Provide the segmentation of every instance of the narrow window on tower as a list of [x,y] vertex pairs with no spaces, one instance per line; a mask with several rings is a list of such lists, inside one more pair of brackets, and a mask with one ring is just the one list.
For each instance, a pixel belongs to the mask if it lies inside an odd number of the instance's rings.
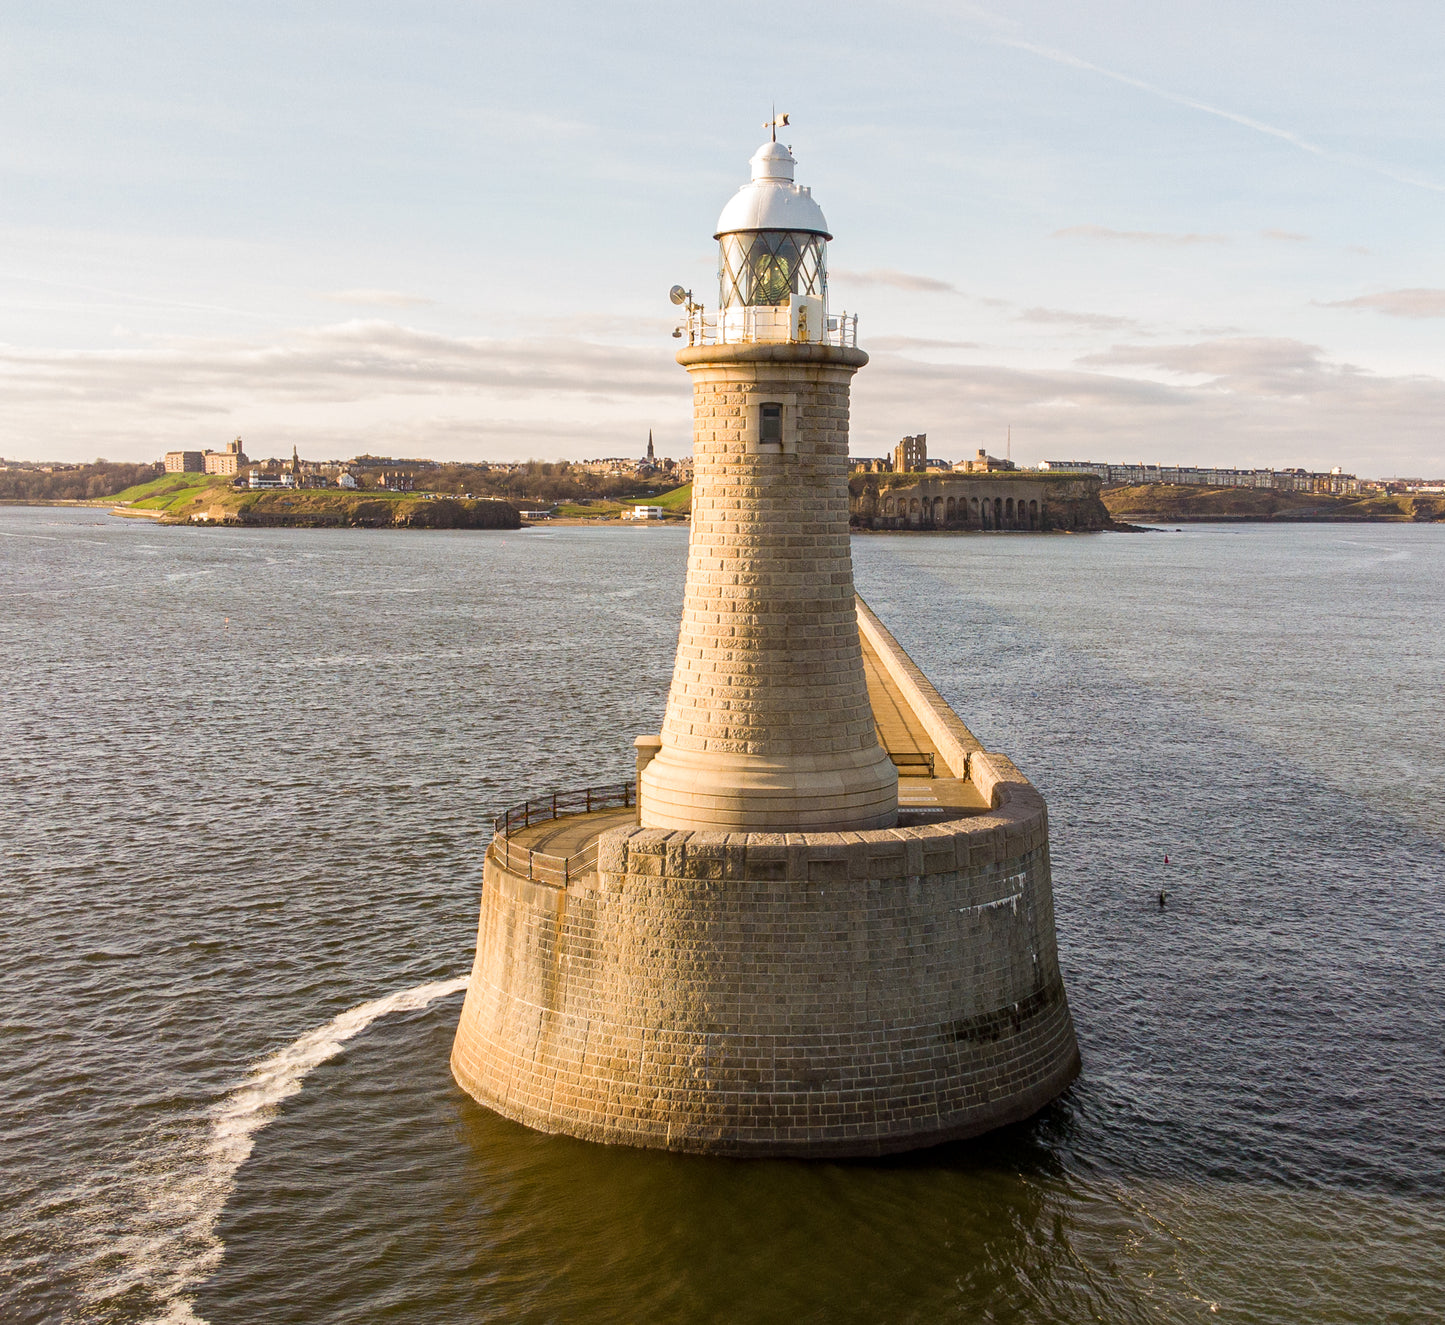
[[775,403],[763,403],[760,407],[761,412],[759,438],[760,450],[782,451],[782,405]]

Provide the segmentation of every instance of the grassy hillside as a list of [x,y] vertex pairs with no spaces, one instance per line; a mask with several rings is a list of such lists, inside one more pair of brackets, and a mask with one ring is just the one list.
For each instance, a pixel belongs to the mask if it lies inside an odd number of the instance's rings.
[[197,521],[260,526],[303,527],[390,527],[475,529],[492,528],[515,529],[521,527],[516,508],[500,500],[419,497],[409,493],[351,493],[334,489],[236,489],[228,482],[168,494],[163,521],[170,524]]
[[656,506],[673,515],[685,515],[691,512],[692,485],[688,484],[653,497],[640,497],[623,502],[617,501],[594,501],[587,503],[562,503],[556,509],[556,515],[561,518],[574,519],[617,519],[639,505]]
[[191,473],[171,473],[128,488],[111,498],[117,505],[127,505],[139,510],[169,510],[173,503],[190,498],[200,490],[218,486],[229,487],[231,480],[214,475]]
[[681,514],[690,512],[693,485],[690,483],[653,498],[648,498],[634,504],[658,506],[665,510]]

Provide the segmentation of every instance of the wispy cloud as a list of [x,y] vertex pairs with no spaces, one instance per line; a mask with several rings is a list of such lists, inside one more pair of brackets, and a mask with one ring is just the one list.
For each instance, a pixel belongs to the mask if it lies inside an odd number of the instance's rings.
[[1184,376],[1203,376],[1232,390],[1272,396],[1310,394],[1336,379],[1340,372],[1354,373],[1359,370],[1327,367],[1321,347],[1289,338],[1233,337],[1193,343],[1166,345],[1121,345],[1079,358],[1080,365],[1102,367],[1146,367]]
[[1119,230],[1090,224],[1067,227],[1053,232],[1052,238],[1082,238],[1168,246],[1191,246],[1201,244],[1224,244],[1230,242],[1226,236],[1217,234],[1186,233],[1182,234],[1147,231]]
[[1403,288],[1364,295],[1352,299],[1325,303],[1320,306],[1339,308],[1364,308],[1395,317],[1413,319],[1445,318],[1445,289],[1431,288]]
[[1031,323],[1072,327],[1081,330],[1117,331],[1122,330],[1141,330],[1141,324],[1135,319],[1119,316],[1037,307],[1022,310],[1015,320]]
[[952,283],[936,278],[889,269],[875,269],[863,272],[834,269],[831,274],[834,279],[842,280],[861,286],[885,286],[912,292],[958,294],[962,293]]
[[934,349],[954,350],[979,348],[978,342],[946,339],[904,336],[884,336],[868,339],[867,348],[871,350],[899,352],[911,350]]
[[356,288],[322,293],[321,297],[327,301],[345,305],[392,307],[400,308],[432,305],[435,301],[427,297],[404,292],[373,288]]
[[1279,229],[1270,228],[1260,231],[1261,237],[1272,241],[1292,243],[1302,243],[1309,242],[1310,237],[1306,234]]

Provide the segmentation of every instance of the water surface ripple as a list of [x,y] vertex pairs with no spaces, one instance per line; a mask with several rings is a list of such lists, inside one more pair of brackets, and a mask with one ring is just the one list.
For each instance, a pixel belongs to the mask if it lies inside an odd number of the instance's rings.
[[1437,715],[1445,662],[1445,531],[1423,527],[1225,527],[1134,537],[871,537],[854,540],[859,588],[988,746],[1009,752],[1049,798],[1061,953],[1085,1059],[1081,1081],[1039,1119],[977,1142],[872,1164],[737,1163],[607,1149],[531,1133],[480,1110],[451,1084],[445,1061],[472,946],[488,811],[512,795],[625,777],[634,734],[658,729],[679,617],[686,534],[666,529],[469,533],[171,530],[64,509],[0,508],[0,764],[4,774],[0,1032],[0,1314],[6,1321],[571,1321],[1416,1322],[1445,1318],[1445,1062],[1441,1049],[1445,772]]

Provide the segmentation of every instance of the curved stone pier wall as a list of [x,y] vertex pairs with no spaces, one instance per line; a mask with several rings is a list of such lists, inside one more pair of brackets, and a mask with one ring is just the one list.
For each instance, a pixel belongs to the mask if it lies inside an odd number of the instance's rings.
[[1008,759],[980,752],[970,756],[976,783],[992,786],[993,812],[937,825],[843,833],[729,834],[640,828],[616,830],[602,839],[598,871],[562,889],[528,883],[503,870],[488,852],[477,956],[452,1056],[454,1077],[479,1102],[533,1128],[599,1141],[722,1154],[835,1156],[880,1154],[972,1135],[1027,1117],[1057,1095],[1078,1073],[1079,1057],[1056,955],[1045,806]]

